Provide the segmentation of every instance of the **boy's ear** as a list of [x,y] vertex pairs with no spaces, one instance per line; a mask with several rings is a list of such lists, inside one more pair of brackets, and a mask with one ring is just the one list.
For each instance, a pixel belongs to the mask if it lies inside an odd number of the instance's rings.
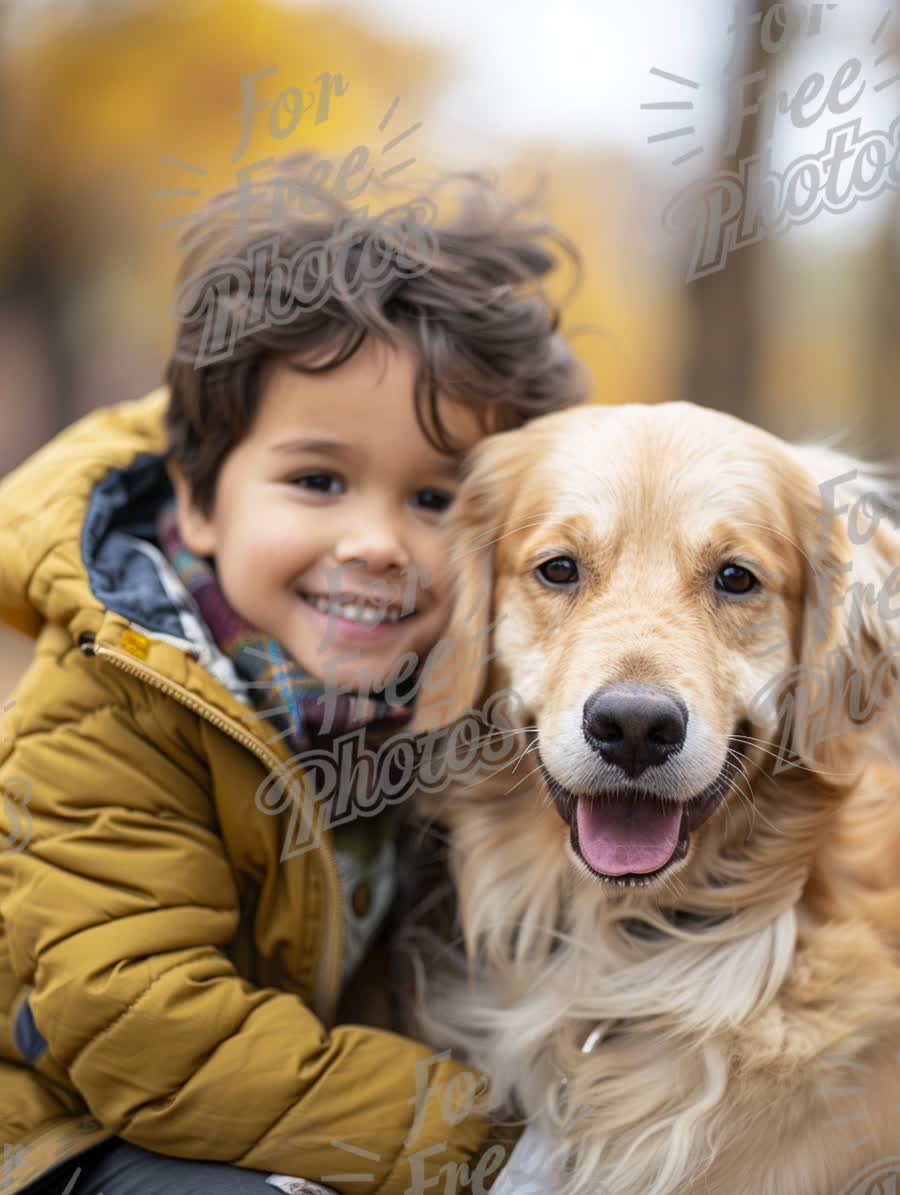
[[479,709],[485,695],[489,659],[493,656],[493,633],[496,622],[494,597],[497,543],[504,533],[504,521],[519,482],[525,456],[516,430],[486,436],[472,451],[466,463],[465,476],[448,517],[447,529],[450,546],[450,571],[454,579],[453,607],[445,633],[428,654],[423,665],[411,733],[420,733],[451,725],[468,711]]
[[893,711],[900,672],[900,537],[895,485],[868,472],[864,463],[815,445],[791,449],[805,473],[796,505],[801,515],[801,540],[807,560],[807,581],[804,602],[797,689],[793,698],[794,736],[801,755],[815,765],[837,770],[846,769],[858,752],[857,736]]
[[195,505],[192,487],[176,462],[166,460],[165,466],[174,490],[179,533],[188,550],[198,556],[205,557],[214,556],[216,546],[214,522]]

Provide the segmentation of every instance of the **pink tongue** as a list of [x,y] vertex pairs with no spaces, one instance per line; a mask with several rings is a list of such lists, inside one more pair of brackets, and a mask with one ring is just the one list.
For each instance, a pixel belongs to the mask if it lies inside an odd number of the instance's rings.
[[604,797],[591,799],[578,797],[576,819],[579,845],[584,858],[596,872],[616,877],[628,873],[644,874],[657,870],[668,862],[677,847],[683,810],[675,803],[663,804],[651,799],[608,798]]

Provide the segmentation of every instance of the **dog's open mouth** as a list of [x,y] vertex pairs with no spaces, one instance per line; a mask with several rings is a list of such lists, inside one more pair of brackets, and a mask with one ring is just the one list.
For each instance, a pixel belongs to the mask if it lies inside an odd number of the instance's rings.
[[663,800],[658,795],[638,790],[622,793],[575,794],[561,786],[541,764],[547,787],[561,815],[569,825],[572,848],[578,857],[598,879],[613,885],[635,887],[649,885],[687,855],[691,833],[713,813],[728,793],[741,756],[740,742],[732,739],[721,772],[706,789],[687,801]]
[[575,819],[572,827],[573,847],[591,870],[604,878],[611,879],[654,876],[687,853],[688,833],[685,827],[686,807],[674,802],[663,802],[651,797],[590,797],[582,795],[577,798]]

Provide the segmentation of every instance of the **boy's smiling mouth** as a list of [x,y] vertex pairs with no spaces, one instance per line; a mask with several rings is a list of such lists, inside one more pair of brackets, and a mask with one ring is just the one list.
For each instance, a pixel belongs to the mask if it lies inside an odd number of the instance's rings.
[[306,593],[298,591],[298,596],[318,613],[363,628],[371,629],[385,627],[407,621],[417,614],[415,610],[404,613],[400,604],[390,604],[386,607],[381,603],[359,595],[342,595],[336,599],[325,595]]

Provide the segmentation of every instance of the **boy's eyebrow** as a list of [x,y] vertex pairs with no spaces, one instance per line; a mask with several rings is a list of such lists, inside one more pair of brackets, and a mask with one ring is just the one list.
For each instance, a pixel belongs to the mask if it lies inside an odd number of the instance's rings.
[[273,446],[271,452],[290,453],[304,451],[322,452],[338,456],[346,455],[353,452],[351,447],[339,441],[327,439],[296,439]]
[[[287,441],[272,447],[270,451],[285,454],[306,451],[323,453],[338,457],[353,456],[353,447],[338,440],[314,438],[312,439],[298,439]],[[461,455],[457,457],[442,457],[439,463],[435,463],[432,470],[435,475],[449,479],[457,478],[465,457]]]

